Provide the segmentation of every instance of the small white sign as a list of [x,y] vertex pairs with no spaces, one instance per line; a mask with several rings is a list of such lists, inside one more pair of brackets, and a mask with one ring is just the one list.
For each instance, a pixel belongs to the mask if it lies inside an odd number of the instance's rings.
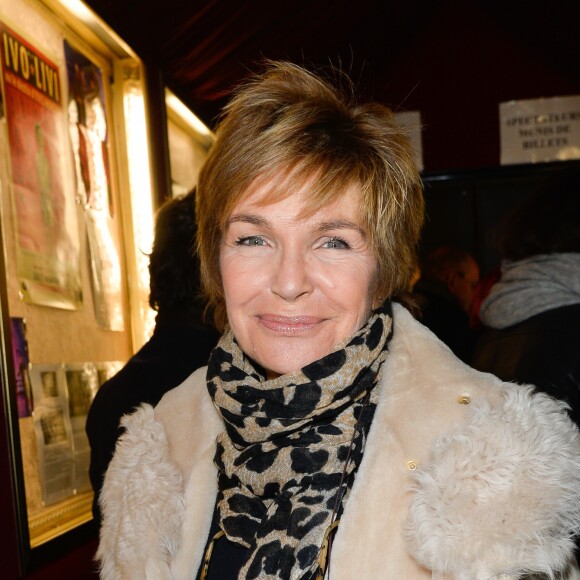
[[499,104],[501,152],[501,165],[580,159],[580,95],[512,101]]
[[398,124],[406,130],[413,148],[415,162],[419,170],[422,171],[424,167],[423,162],[422,137],[422,128],[420,111],[406,111],[395,113],[395,117]]

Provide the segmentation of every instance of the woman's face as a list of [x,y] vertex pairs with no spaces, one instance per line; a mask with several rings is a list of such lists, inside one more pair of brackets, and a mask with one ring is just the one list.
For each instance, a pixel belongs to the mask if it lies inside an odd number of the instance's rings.
[[266,188],[258,188],[240,201],[228,219],[220,253],[220,265],[229,324],[236,339],[244,352],[266,369],[270,378],[295,371],[328,354],[365,324],[371,309],[370,285],[376,268],[376,262],[359,217],[360,193],[358,186],[351,186],[341,198],[306,218],[299,218],[307,188],[276,203],[259,206]]

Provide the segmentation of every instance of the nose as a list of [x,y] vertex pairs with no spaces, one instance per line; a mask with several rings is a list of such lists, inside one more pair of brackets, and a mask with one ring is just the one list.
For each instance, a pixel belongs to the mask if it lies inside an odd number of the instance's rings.
[[271,288],[272,292],[287,301],[294,301],[303,296],[311,293],[313,289],[312,273],[310,270],[307,257],[299,248],[287,248],[280,252],[275,263],[271,275]]

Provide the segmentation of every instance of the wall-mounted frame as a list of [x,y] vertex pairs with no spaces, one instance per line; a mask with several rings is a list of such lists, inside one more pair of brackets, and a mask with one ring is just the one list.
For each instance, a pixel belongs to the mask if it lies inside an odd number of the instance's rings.
[[36,551],[90,520],[93,497],[86,475],[88,447],[84,430],[85,415],[99,383],[128,359],[139,345],[134,328],[142,328],[143,297],[131,295],[130,288],[136,274],[132,204],[139,195],[148,198],[150,230],[157,194],[147,150],[139,162],[140,181],[136,183],[130,169],[136,153],[128,147],[138,131],[149,131],[146,99],[129,117],[127,94],[143,91],[143,65],[131,50],[78,0],[0,0],[0,77],[1,81],[0,146],[0,341],[1,368],[0,427],[0,515],[6,516],[0,536],[0,559],[11,577],[24,574]]

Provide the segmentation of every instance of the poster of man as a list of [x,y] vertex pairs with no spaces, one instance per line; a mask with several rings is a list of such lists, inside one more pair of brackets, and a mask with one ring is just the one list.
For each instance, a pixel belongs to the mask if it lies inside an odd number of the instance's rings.
[[108,132],[103,82],[101,69],[83,54],[64,41],[64,50],[66,62],[69,91],[69,97],[67,106],[69,130],[73,151],[78,198],[92,210],[105,211],[109,216],[112,212],[112,202],[109,185]]
[[70,164],[67,165],[68,143],[60,71],[55,64],[29,42],[0,22],[0,58],[4,91],[3,108],[7,130],[12,182],[12,199],[16,227],[17,269],[22,297],[27,302],[68,309],[78,309],[82,303],[80,259],[80,246]]
[[69,97],[67,106],[69,132],[75,168],[77,198],[85,208],[85,219],[89,245],[91,281],[95,319],[101,328],[119,331],[124,329],[120,264],[117,239],[112,219],[113,208],[109,178],[108,149],[108,131],[102,71],[96,64],[65,41],[64,46],[69,89]]

